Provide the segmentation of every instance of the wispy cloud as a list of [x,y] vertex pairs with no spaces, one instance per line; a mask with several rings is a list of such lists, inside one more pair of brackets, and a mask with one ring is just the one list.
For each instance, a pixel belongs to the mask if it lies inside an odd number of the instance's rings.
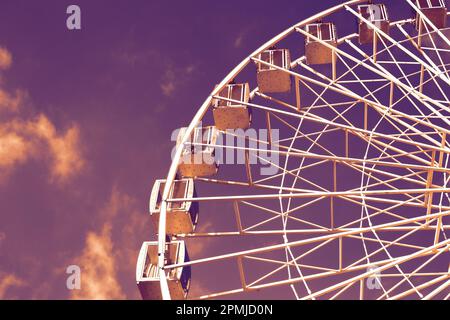
[[59,182],[63,181],[76,175],[83,169],[85,162],[82,155],[80,144],[80,134],[78,126],[74,125],[61,134],[58,134],[54,125],[43,113],[34,118],[25,120],[18,117],[14,119],[0,124],[0,173],[4,176],[11,173],[17,166],[31,159],[37,159],[49,162],[50,172],[50,178]]
[[188,299],[192,300],[197,299],[202,296],[208,294],[210,291],[207,287],[202,284],[201,279],[196,279],[196,281],[192,281],[191,284],[189,291]]
[[173,63],[166,63],[165,71],[162,76],[160,88],[164,96],[168,97],[172,97],[177,90],[185,85],[191,78],[197,69],[197,67],[193,64],[189,65],[185,67],[175,67]]
[[244,44],[246,40],[249,35],[255,28],[254,26],[250,26],[246,28],[241,30],[234,39],[233,46],[236,48],[241,48]]
[[84,160],[82,157],[80,147],[80,130],[78,126],[73,125],[62,134],[58,134],[54,125],[46,116],[41,114],[36,121],[28,124],[31,135],[35,135],[44,141],[47,145],[52,156],[52,162],[51,169],[53,177],[59,180],[63,180],[72,176],[80,172],[84,165]]
[[[76,124],[72,124],[68,129],[61,133],[57,129],[54,123],[44,114],[32,115],[31,111],[26,108],[27,94],[23,89],[12,92],[0,87],[0,113],[8,113],[9,117],[2,117],[0,124],[0,181],[4,180],[20,165],[31,159],[36,159],[49,162],[51,180],[59,182],[67,180],[80,172],[85,164],[81,151],[80,130]],[[0,47],[0,69],[7,69],[12,64],[12,55],[5,49]]]
[[24,138],[13,132],[5,130],[0,127],[0,169],[3,169],[3,175],[4,175],[17,165],[26,161],[30,154],[31,148]]
[[154,78],[159,82],[159,87],[164,97],[172,97],[176,91],[186,85],[191,78],[198,69],[197,63],[192,63],[185,65],[183,65],[158,51],[154,50],[139,51],[131,42],[127,42],[122,49],[112,53],[112,58],[116,61],[125,64],[129,67],[133,68],[138,67],[155,68],[159,74],[158,79]]
[[97,300],[112,299],[124,299],[125,295],[118,280],[115,258],[111,236],[111,224],[106,223],[100,232],[89,232],[86,238],[86,245],[79,259],[76,259],[82,269],[82,286],[81,290],[76,290],[72,291],[71,299],[93,299]]
[[71,299],[115,299],[138,298],[137,294],[131,296],[128,290],[126,295],[120,279],[122,274],[131,275],[135,269],[135,263],[139,248],[139,238],[149,226],[145,223],[149,218],[141,213],[137,201],[134,197],[122,192],[115,186],[112,190],[109,200],[96,216],[96,221],[102,222],[99,229],[89,232],[86,237],[85,246],[80,256],[72,260],[81,267],[82,290],[73,292]]
[[4,112],[6,111],[11,112],[15,112],[19,111],[19,108],[23,103],[26,97],[26,92],[22,90],[16,90],[15,92],[11,93],[8,92],[0,88],[0,112]]
[[240,33],[235,39],[233,44],[235,48],[237,48],[241,47],[245,37],[245,34],[244,33]]
[[160,88],[161,86],[162,93],[166,96],[172,96],[176,89],[177,83],[178,82],[176,76],[175,72],[172,67],[168,67],[162,79]]

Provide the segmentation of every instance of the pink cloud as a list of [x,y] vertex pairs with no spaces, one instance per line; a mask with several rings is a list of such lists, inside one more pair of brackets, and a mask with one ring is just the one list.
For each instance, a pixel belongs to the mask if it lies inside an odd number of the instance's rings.
[[[140,245],[140,237],[148,227],[147,221],[148,217],[139,212],[139,206],[136,199],[120,191],[117,187],[113,187],[109,200],[94,217],[100,224],[99,229],[89,232],[86,237],[85,245],[80,255],[71,261],[80,266],[82,287],[81,291],[73,291],[71,299],[112,299],[139,298],[138,294],[126,294],[120,280],[120,274],[134,274],[136,259]],[[122,220],[127,220],[124,224]]]
[[[12,113],[6,120],[0,121],[0,181],[4,180],[19,165],[33,159],[48,161],[50,170],[50,177],[52,181],[62,182],[78,174],[84,168],[85,162],[81,152],[80,131],[79,127],[75,124],[62,133],[57,130],[55,124],[44,114],[38,114],[31,118],[27,115],[31,112],[23,105],[27,94],[22,90],[17,90],[12,93],[0,87],[0,112],[7,112]],[[8,69],[12,62],[12,54],[4,48],[0,47],[0,69]]]
[[86,245],[80,257],[74,261],[78,261],[82,271],[81,276],[82,286],[81,290],[73,290],[71,297],[73,299],[103,300],[110,299],[125,299],[125,295],[117,278],[117,271],[114,254],[113,245],[111,237],[111,224],[105,224],[100,232],[89,232],[86,238]]
[[58,134],[55,127],[47,117],[41,114],[35,122],[28,123],[27,126],[32,137],[35,136],[39,138],[46,143],[52,157],[52,166],[51,164],[52,177],[61,180],[72,177],[81,171],[84,166],[84,160],[81,155],[80,146],[80,129],[76,126],[72,126],[64,134]]

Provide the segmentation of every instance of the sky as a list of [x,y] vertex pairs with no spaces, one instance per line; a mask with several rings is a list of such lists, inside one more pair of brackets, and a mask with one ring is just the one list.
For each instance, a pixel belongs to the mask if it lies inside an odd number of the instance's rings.
[[[0,4],[0,299],[139,299],[135,278],[136,257],[142,242],[154,238],[147,209],[150,191],[155,179],[163,178],[169,169],[172,131],[187,124],[210,92],[234,66],[263,43],[293,24],[341,1],[278,0],[276,4],[252,0],[244,1],[170,1],[142,0],[128,1],[2,0]],[[78,264],[82,269],[82,290],[69,291],[66,287],[66,267]],[[66,7],[76,3],[81,9],[82,30],[67,30],[66,25]]]

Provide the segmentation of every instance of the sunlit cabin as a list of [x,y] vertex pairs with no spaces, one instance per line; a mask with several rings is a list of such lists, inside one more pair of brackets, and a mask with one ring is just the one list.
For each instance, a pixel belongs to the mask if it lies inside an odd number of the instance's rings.
[[[447,24],[447,10],[446,5],[444,0],[416,0],[416,5],[421,12],[439,29],[445,28]],[[423,18],[422,20],[418,12],[416,18],[416,26],[419,30],[422,23],[423,32],[426,32],[426,27],[425,29]],[[428,26],[428,29],[431,33],[432,28]]]
[[[193,232],[197,223],[199,210],[198,202],[185,201],[181,202],[167,202],[166,219],[166,234],[170,235],[179,234],[187,234]],[[156,230],[158,230],[162,198],[164,189],[166,184],[166,180],[157,180],[153,186],[149,203],[149,209],[152,222]],[[191,179],[184,179],[180,180],[175,180],[171,189],[170,190],[169,199],[190,199],[195,197],[195,192],[194,181]]]
[[[158,267],[158,242],[144,242],[141,248],[137,262],[136,275],[137,284],[143,300],[161,300],[162,298],[160,283],[160,270]],[[190,266],[186,266],[167,270],[166,274],[170,296],[174,300],[181,300],[186,299],[189,290],[191,277],[191,270]],[[173,241],[166,244],[166,255],[165,266],[184,263],[189,261],[188,255],[184,241]]]
[[[358,6],[359,13],[362,17],[370,22],[382,31],[387,34],[389,34],[390,24],[388,15],[386,7],[384,4],[369,4],[367,5],[362,5]],[[359,22],[359,43],[362,44],[373,43],[374,32],[374,28],[366,23],[365,21],[361,20]]]
[[220,130],[235,129],[248,129],[251,123],[251,112],[249,108],[246,104],[250,99],[250,94],[249,84],[228,84],[217,96],[230,100],[218,99],[213,99],[213,114],[216,128]]
[[311,65],[322,64],[330,64],[333,60],[333,50],[322,43],[325,42],[333,47],[337,47],[337,38],[335,25],[332,23],[317,23],[315,24],[311,24],[306,26],[306,32],[313,36],[307,36],[306,41],[306,54],[307,64]]
[[290,57],[290,53],[288,49],[268,49],[259,54],[258,59],[272,65],[272,66],[258,62],[257,65],[257,81],[260,93],[282,93],[289,92],[291,88],[291,79],[290,74],[273,66],[276,66],[283,69],[289,70],[291,62]]
[[[215,146],[217,142],[219,132],[215,127],[211,126],[209,127],[199,127],[195,128],[190,138],[184,148],[179,163],[178,170],[181,176],[189,178],[198,177],[208,177],[216,174],[218,170],[218,164],[215,158]],[[184,128],[180,130],[177,141],[177,145],[179,146],[186,132],[187,128]]]

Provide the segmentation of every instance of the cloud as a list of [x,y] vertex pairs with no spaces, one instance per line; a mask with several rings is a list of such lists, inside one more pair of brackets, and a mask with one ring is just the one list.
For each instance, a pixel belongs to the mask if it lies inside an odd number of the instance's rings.
[[171,80],[169,80],[161,84],[161,89],[164,95],[167,96],[171,96],[172,94],[175,90],[176,89],[175,82]]
[[7,274],[0,272],[0,300],[3,300],[7,298],[7,291],[14,288],[21,287],[25,285],[25,282],[13,274]]
[[244,43],[246,39],[249,35],[255,28],[254,24],[240,31],[237,35],[234,40],[233,45],[236,48],[241,48]]
[[[187,246],[189,255],[192,257],[196,257],[201,256],[206,251],[210,244],[210,243],[207,238],[200,238],[198,239],[188,239]],[[201,222],[194,232],[198,233],[211,232],[213,225],[212,221],[201,221]]]
[[18,164],[24,162],[28,158],[30,150],[28,144],[23,137],[20,136],[13,132],[2,132],[0,127],[0,168],[5,168],[7,169],[13,167]]
[[[26,110],[24,103],[28,94],[23,90],[18,90],[11,92],[0,87],[0,113],[7,111],[12,114],[8,117],[3,117],[0,121],[0,181],[4,180],[17,166],[33,159],[49,161],[52,181],[62,182],[76,175],[83,169],[85,162],[82,156],[80,138],[80,128],[74,124],[63,133],[58,133],[56,127],[45,114],[29,115],[31,110]],[[4,48],[0,47],[0,69],[8,69],[12,62],[12,55]]]
[[6,234],[5,232],[1,232],[0,230],[0,245],[1,247],[2,243],[6,238]]
[[95,217],[95,221],[101,222],[99,230],[90,231],[86,237],[85,246],[78,258],[70,260],[81,267],[82,290],[72,292],[71,299],[112,299],[139,298],[137,288],[134,295],[130,290],[124,290],[122,278],[129,279],[134,273],[138,253],[140,246],[141,237],[149,226],[148,221],[148,216],[144,215],[140,211],[137,199],[119,190],[117,186],[113,186],[108,202],[103,206]]
[[22,90],[17,90],[12,94],[0,88],[0,111],[6,111],[17,112],[25,99],[26,95],[26,93]]
[[83,168],[85,164],[80,147],[80,134],[78,126],[74,125],[61,134],[58,133],[54,125],[43,113],[30,120],[24,120],[19,117],[4,123],[0,123],[0,173],[8,174],[19,165],[31,159],[40,159],[45,160],[50,157],[50,162],[51,178],[61,182],[72,177],[80,172]]
[[176,89],[178,82],[176,76],[175,70],[172,66],[168,66],[162,78],[161,84],[160,86],[163,94],[168,97],[172,96],[173,93]]
[[191,300],[197,299],[202,296],[206,295],[211,291],[205,286],[204,286],[199,278],[197,278],[196,281],[191,281],[191,286],[189,290],[188,299]]
[[[152,49],[142,51],[133,41],[127,40],[124,44],[122,48],[111,53],[111,57],[114,61],[126,65],[128,69],[137,67],[146,69],[156,67],[159,79],[153,79],[159,81],[159,88],[163,96],[168,97],[172,97],[175,92],[179,89],[186,86],[188,81],[190,81],[195,72],[198,70],[198,63],[190,63],[180,62],[169,57],[160,51]],[[155,61],[159,62],[155,65]]]
[[29,124],[30,133],[35,135],[47,143],[48,147],[53,159],[53,162],[51,168],[52,172],[52,176],[60,180],[69,178],[80,172],[84,165],[84,161],[81,155],[80,148],[80,135],[79,128],[75,126],[70,127],[64,134],[58,135],[55,127],[46,116],[41,114],[36,121]]
[[0,47],[0,70],[5,70],[9,68],[12,64],[12,56],[10,52],[5,48],[4,47]]
[[125,47],[119,50],[112,52],[112,58],[117,62],[124,64],[128,67],[136,67],[150,62],[157,61],[161,59],[161,54],[156,50],[151,49],[147,50],[141,50],[141,48],[137,49],[132,43],[128,42]]

